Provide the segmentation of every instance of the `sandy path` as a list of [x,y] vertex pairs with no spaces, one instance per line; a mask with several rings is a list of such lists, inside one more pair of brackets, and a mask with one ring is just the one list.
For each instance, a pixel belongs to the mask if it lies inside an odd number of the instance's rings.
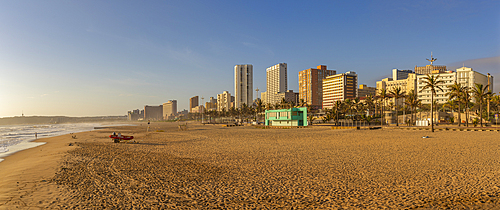
[[[432,133],[424,131],[388,130],[331,130],[327,127],[315,127],[304,129],[257,129],[250,127],[224,127],[209,125],[189,125],[189,131],[177,131],[176,124],[163,123],[152,128],[166,131],[143,133],[144,127],[124,128],[123,133],[129,132],[139,137],[140,144],[113,144],[106,138],[107,130],[93,132],[87,141],[82,141],[64,157],[64,164],[60,165],[56,175],[47,180],[46,187],[52,186],[53,195],[50,202],[40,202],[36,195],[48,189],[38,188],[25,196],[35,195],[33,200],[18,198],[19,202],[8,202],[5,206],[23,206],[89,208],[116,208],[120,209],[143,208],[160,209],[164,208],[183,209],[216,208],[243,209],[290,208],[294,207],[306,209],[357,208],[498,208],[500,204],[500,143],[497,132],[462,132],[444,131]],[[429,139],[421,139],[425,135],[430,135]]]

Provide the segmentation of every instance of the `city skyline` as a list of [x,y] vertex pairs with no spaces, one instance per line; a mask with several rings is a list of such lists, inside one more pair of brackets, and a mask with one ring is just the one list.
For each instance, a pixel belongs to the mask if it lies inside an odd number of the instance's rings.
[[[204,96],[205,101],[199,101],[200,105],[226,90],[234,95],[234,66],[242,63],[253,64],[253,89],[260,88],[259,94],[266,91],[266,68],[279,63],[287,63],[288,89],[298,92],[298,72],[319,65],[325,65],[338,72],[355,71],[358,76],[358,83],[374,87],[376,81],[389,77],[392,69],[412,69],[416,66],[427,66],[432,53],[435,58],[434,65],[445,65],[453,71],[464,65],[484,74],[491,73],[496,84],[500,83],[500,3],[495,1],[415,1],[409,2],[389,1],[333,2],[327,1],[307,2],[291,1],[286,4],[265,1],[212,3],[200,1],[188,2],[91,2],[67,2],[63,1],[35,2],[4,2],[0,14],[0,117],[43,115],[87,116],[120,115],[145,106],[158,106],[170,100],[178,100],[178,110],[188,109],[190,96]],[[305,11],[315,11],[315,15],[302,16]],[[500,85],[496,85],[493,91],[498,94]],[[238,11],[238,18],[230,18]]]

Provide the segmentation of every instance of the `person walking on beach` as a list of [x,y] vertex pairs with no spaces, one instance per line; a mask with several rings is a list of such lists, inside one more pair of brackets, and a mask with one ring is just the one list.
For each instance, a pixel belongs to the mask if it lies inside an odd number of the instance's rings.
[[37,132],[35,132],[35,139],[37,139]]

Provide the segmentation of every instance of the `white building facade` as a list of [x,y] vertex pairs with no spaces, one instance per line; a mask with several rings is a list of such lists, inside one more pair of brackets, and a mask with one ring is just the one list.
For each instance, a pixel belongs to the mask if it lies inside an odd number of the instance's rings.
[[217,111],[221,111],[223,110],[228,111],[231,106],[231,94],[227,91],[223,91],[223,93],[217,95]]
[[163,114],[164,119],[169,119],[169,117],[174,116],[176,115],[177,111],[177,101],[175,100],[170,100],[164,103],[163,104]]
[[253,102],[253,65],[249,64],[244,64],[246,65],[235,65],[234,69],[235,83],[235,104],[236,108],[241,108],[242,104],[246,104],[249,106],[251,106]]
[[287,64],[285,63],[280,63],[273,66],[267,68],[266,72],[267,78],[267,82],[266,84],[267,88],[265,96],[266,94],[266,103],[276,104],[276,103],[280,102],[278,99],[277,94],[281,92],[286,92],[287,90]]
[[[435,101],[440,104],[446,103],[450,97],[445,95],[450,91],[449,85],[454,85],[455,81],[470,90],[474,88],[476,83],[481,84],[484,86],[488,85],[488,79],[490,84],[489,89],[493,91],[493,76],[488,76],[481,73],[475,71],[471,68],[466,67],[458,68],[455,72],[449,71],[444,73],[434,74],[434,76],[439,75],[439,79],[445,82],[440,86],[443,91],[439,90],[436,90],[436,94],[434,97]],[[422,100],[422,104],[430,104],[431,102],[430,90],[427,89],[421,92],[420,92],[425,85],[423,81],[428,75],[418,75],[417,80],[418,98]],[[472,96],[472,102],[475,102],[475,100]]]

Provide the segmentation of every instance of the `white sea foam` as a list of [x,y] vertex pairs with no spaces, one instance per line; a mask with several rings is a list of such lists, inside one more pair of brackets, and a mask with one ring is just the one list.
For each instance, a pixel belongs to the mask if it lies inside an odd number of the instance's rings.
[[[43,138],[58,136],[67,134],[88,131],[90,131],[97,127],[103,126],[103,124],[83,123],[77,123],[73,124],[60,124],[38,125],[20,125],[0,126],[0,162],[2,161],[1,157],[5,157],[19,151],[35,147],[46,143],[43,142],[31,142],[36,139],[34,134],[36,133],[38,139]],[[123,126],[126,124],[107,124],[104,126]]]

